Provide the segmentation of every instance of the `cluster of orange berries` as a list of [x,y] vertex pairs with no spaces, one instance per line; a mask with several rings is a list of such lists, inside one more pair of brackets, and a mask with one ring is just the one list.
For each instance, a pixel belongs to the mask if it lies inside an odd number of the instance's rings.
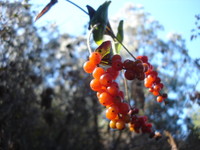
[[101,104],[106,107],[106,118],[110,120],[109,124],[110,128],[117,129],[121,130],[125,128],[126,124],[129,124],[129,129],[138,133],[141,131],[143,133],[151,133],[152,131],[152,125],[149,123],[147,123],[147,117],[145,116],[141,117],[137,116],[137,115],[139,111],[137,108],[132,108],[129,104],[124,101],[124,95],[123,91],[120,90],[117,82],[115,81],[119,74],[119,71],[125,68],[120,55],[114,55],[111,59],[111,65],[109,68],[105,69],[101,67],[100,68],[101,57],[100,53],[96,52],[92,52],[89,57],[89,61],[85,62],[83,66],[84,71],[88,73],[92,73],[93,78],[90,83],[90,86],[92,90],[97,92],[97,96],[100,103]]

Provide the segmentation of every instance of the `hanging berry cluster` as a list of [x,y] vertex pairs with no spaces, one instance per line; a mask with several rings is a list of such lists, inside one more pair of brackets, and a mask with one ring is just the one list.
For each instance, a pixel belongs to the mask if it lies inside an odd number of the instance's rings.
[[[126,124],[129,124],[129,129],[138,133],[151,133],[150,136],[153,137],[157,136],[152,130],[152,124],[147,122],[147,116],[138,116],[139,109],[131,107],[128,103],[124,101],[124,93],[120,90],[117,82],[115,81],[119,74],[121,70],[124,70],[124,77],[128,80],[132,80],[136,79],[140,80],[144,80],[144,84],[154,96],[157,96],[157,102],[163,102],[167,98],[167,94],[165,93],[162,94],[161,91],[164,85],[162,84],[157,72],[153,70],[153,66],[148,62],[148,56],[138,56],[136,59],[130,52],[123,44],[123,22],[122,20],[119,22],[117,34],[115,35],[110,25],[108,17],[108,8],[111,2],[112,1],[106,1],[101,5],[99,6],[97,10],[88,5],[87,6],[88,12],[73,2],[67,1],[81,10],[90,17],[89,28],[94,40],[96,44],[100,45],[94,53],[91,50],[89,41],[90,35],[87,42],[90,53],[89,61],[85,62],[83,67],[86,73],[92,73],[93,78],[90,84],[91,89],[97,92],[97,97],[100,103],[101,104],[106,107],[106,116],[110,121],[110,127],[120,129],[118,130],[124,129]],[[122,61],[121,55],[115,55],[107,61],[105,59],[110,53],[108,50],[110,45],[110,41],[103,42],[104,35],[109,35],[115,42],[115,49],[118,54],[121,48],[121,47],[135,59]],[[37,20],[47,12],[58,1],[51,0],[51,2],[47,4],[43,10],[37,15],[36,20]],[[104,62],[109,68],[105,69],[99,65]]]
[[[147,80],[147,78],[149,82],[148,76],[152,75],[151,73],[156,71],[152,71],[153,67],[148,62],[148,58],[145,56],[139,56],[135,61],[129,60],[122,61],[121,55],[113,55],[110,60],[110,64],[107,68],[101,67],[102,55],[98,52],[92,52],[89,57],[88,61],[84,63],[83,68],[86,73],[91,73],[93,77],[90,83],[90,87],[93,91],[97,92],[97,97],[100,104],[106,107],[106,118],[110,120],[109,124],[110,128],[121,130],[125,128],[126,124],[128,124],[130,131],[134,131],[137,133],[148,133],[153,134],[152,124],[148,122],[147,116],[138,116],[139,109],[130,106],[124,99],[124,93],[120,89],[116,79],[119,75],[121,70],[125,70],[124,75],[127,80],[133,80],[137,78],[139,80]],[[151,86],[156,85],[161,82],[155,82],[152,80]]]
[[133,80],[136,78],[139,80],[144,80],[144,86],[147,88],[149,88],[149,92],[150,92],[155,96],[157,96],[157,102],[162,102],[167,98],[167,94],[165,93],[161,94],[161,92],[160,92],[163,88],[164,86],[162,82],[161,84],[161,80],[158,76],[158,74],[157,72],[153,70],[153,66],[148,62],[148,57],[146,56],[138,56],[136,60],[134,61],[128,59],[124,61],[123,65],[125,70],[125,71],[124,75],[127,80]]

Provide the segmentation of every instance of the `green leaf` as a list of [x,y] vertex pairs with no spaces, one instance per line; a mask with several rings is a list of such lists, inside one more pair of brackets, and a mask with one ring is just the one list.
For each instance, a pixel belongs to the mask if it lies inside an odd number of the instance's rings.
[[93,16],[90,20],[90,27],[93,28],[94,28],[95,25],[97,25],[97,28],[96,26],[93,32],[93,37],[95,42],[99,45],[103,42],[103,36],[106,29],[106,28],[108,21],[108,7],[111,2],[112,1],[107,1],[103,3],[96,11]]
[[117,39],[115,46],[116,53],[119,54],[122,47],[122,46],[123,45],[119,44],[123,42],[123,21],[122,19],[119,23],[118,28],[118,32],[116,37]]
[[[92,19],[96,11],[94,8],[88,5],[86,5],[86,6],[88,10],[88,14],[90,18],[90,21]],[[89,29],[90,29],[90,28],[89,27]]]

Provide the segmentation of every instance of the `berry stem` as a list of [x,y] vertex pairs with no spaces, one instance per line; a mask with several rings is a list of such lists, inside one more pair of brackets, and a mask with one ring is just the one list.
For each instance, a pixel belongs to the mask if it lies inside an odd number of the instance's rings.
[[127,49],[125,45],[121,42],[120,41],[114,34],[110,25],[109,23],[106,27],[106,30],[108,34],[112,37],[115,42],[116,40],[119,44],[123,45],[122,46],[127,52],[131,57],[133,57],[134,60],[137,60],[135,56]]
[[[126,78],[124,78],[124,82],[125,92],[125,98],[128,102],[130,106],[130,99],[128,89],[128,84]],[[122,70],[122,71],[124,75],[124,70]]]
[[94,24],[96,25],[92,26],[89,32],[89,35],[87,39],[87,45],[89,53],[91,54],[92,52],[90,41],[91,36],[93,32],[93,30],[100,24]]

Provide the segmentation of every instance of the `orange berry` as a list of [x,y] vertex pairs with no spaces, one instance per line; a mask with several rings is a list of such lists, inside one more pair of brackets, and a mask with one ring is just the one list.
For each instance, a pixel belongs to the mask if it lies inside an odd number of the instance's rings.
[[106,72],[105,71],[104,69],[100,67],[96,67],[92,73],[93,77],[97,79],[100,79],[101,75],[102,75]]
[[116,123],[116,128],[119,130],[121,130],[125,128],[125,122],[123,120],[119,119]]
[[111,75],[112,74],[106,73],[102,75],[101,75],[100,79],[100,83],[104,86],[108,86],[111,85],[112,81],[113,83],[113,79]]
[[112,120],[116,118],[118,114],[119,110],[117,106],[115,105],[111,105],[111,106],[107,108],[106,113],[106,117],[110,120]]
[[116,120],[111,120],[109,123],[110,128],[116,129],[114,128],[116,128]]
[[101,61],[101,57],[100,53],[96,52],[92,52],[89,57],[89,60],[95,64],[99,64]]
[[102,105],[107,106],[113,104],[113,97],[109,94],[106,92],[102,92],[99,97],[99,101]]
[[93,79],[92,81],[91,79],[90,86],[93,91],[99,91],[103,88],[101,88],[102,86],[99,81],[98,79]]
[[96,66],[96,64],[94,64],[94,63],[90,61],[86,61],[83,66],[84,71],[87,73],[92,73]]
[[164,98],[162,96],[158,96],[157,98],[157,102],[161,103],[162,101],[163,103]]

